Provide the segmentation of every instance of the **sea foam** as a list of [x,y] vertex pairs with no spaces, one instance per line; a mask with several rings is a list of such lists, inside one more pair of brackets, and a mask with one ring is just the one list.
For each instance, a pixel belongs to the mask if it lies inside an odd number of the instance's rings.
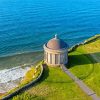
[[23,76],[27,73],[26,72],[31,68],[29,67],[22,68],[21,66],[17,66],[19,67],[16,67],[9,69],[0,70],[0,93],[2,93],[6,92],[11,89],[17,86],[18,86],[18,81],[23,77],[25,77]]

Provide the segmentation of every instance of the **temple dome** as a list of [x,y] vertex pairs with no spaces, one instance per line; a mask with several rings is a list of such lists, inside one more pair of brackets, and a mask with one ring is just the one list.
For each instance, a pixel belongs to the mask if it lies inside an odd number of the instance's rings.
[[63,40],[58,38],[56,34],[55,36],[56,37],[48,41],[47,45],[46,43],[47,48],[54,50],[65,49],[69,46],[63,41]]

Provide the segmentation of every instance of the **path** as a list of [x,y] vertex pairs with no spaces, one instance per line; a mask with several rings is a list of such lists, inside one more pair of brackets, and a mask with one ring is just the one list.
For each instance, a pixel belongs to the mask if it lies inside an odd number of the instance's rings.
[[64,72],[73,79],[84,92],[89,96],[92,96],[90,97],[94,100],[100,100],[100,99],[96,94],[96,93],[89,88],[85,83],[84,85],[84,82],[79,79],[70,72],[65,66],[65,65],[62,64],[61,67]]

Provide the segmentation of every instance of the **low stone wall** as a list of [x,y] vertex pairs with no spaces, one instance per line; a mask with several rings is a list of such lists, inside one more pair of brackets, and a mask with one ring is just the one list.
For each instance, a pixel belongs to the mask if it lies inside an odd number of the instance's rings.
[[25,90],[29,87],[35,85],[40,79],[43,73],[44,67],[43,69],[43,65],[41,65],[41,72],[39,76],[37,77],[39,78],[37,78],[24,86],[19,89],[18,89],[12,93],[2,98],[1,100],[8,100],[12,98],[14,96],[20,93]]
[[68,53],[72,52],[73,51],[78,47],[81,45],[84,45],[92,42],[95,41],[95,40],[100,38],[100,34],[96,35],[88,39],[81,43],[75,45],[71,47],[68,51]]

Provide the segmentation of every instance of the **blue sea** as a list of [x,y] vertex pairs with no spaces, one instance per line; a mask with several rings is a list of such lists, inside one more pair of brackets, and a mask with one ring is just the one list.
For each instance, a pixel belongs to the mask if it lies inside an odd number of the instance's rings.
[[7,56],[15,55],[23,53],[43,51],[43,44],[49,40],[49,39],[53,38],[55,34],[58,34],[58,38],[59,37],[63,39],[68,43],[69,47],[76,44],[77,43],[79,43],[92,36],[100,33],[100,0],[0,0],[0,57]]

